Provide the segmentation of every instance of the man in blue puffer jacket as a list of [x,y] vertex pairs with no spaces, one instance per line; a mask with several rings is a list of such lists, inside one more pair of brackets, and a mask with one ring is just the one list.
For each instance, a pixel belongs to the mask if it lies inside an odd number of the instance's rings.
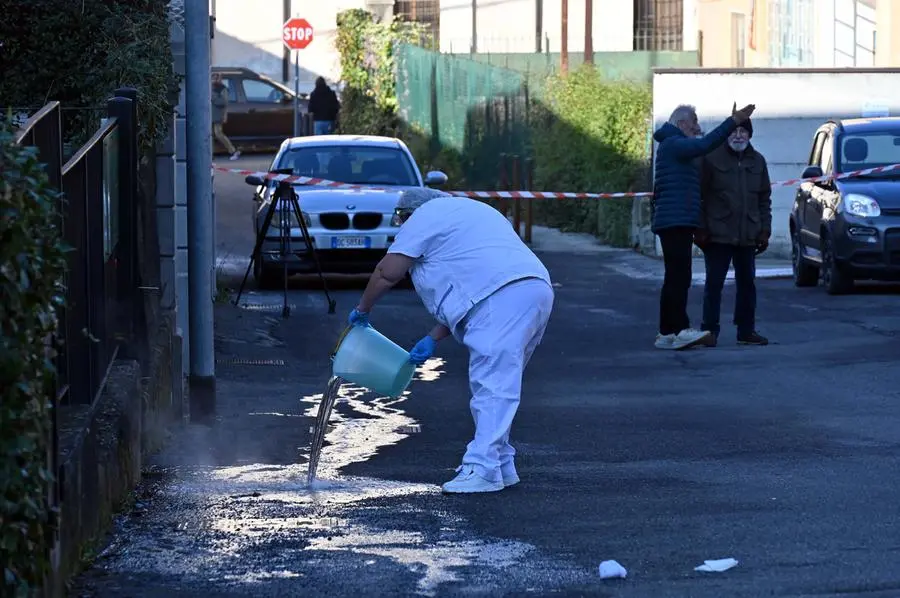
[[655,132],[654,138],[659,144],[656,149],[652,231],[659,236],[663,251],[665,273],[660,300],[660,321],[655,346],[661,349],[684,349],[708,342],[712,338],[710,332],[691,329],[687,312],[687,300],[692,277],[692,248],[695,232],[701,223],[700,172],[698,159],[722,145],[733,130],[749,119],[756,107],[751,104],[738,111],[734,104],[731,116],[706,135],[702,136],[695,107],[683,104],[674,110],[669,120]]

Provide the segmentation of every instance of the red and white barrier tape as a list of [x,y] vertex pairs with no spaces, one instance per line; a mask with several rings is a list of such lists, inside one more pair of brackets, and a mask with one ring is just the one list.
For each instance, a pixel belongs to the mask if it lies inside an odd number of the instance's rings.
[[[524,191],[447,191],[450,195],[481,199],[501,198],[510,199],[604,199],[646,197],[652,196],[652,192],[585,193],[565,192],[544,192]],[[253,175],[263,179],[293,183],[306,186],[313,186],[357,190],[370,190],[395,191],[395,188],[383,187],[372,185],[348,184],[325,179],[294,175],[279,174],[267,172],[225,168],[214,165],[213,170],[247,176]],[[802,182],[822,182],[834,179],[839,180],[857,176],[881,173],[900,169],[900,163],[885,166],[853,171],[830,176],[802,179],[802,178],[770,183],[773,187],[780,186],[792,186]]]

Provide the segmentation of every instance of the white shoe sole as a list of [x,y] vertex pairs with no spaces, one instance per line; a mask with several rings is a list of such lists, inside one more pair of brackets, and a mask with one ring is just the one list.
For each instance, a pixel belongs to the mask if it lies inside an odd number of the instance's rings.
[[494,486],[483,486],[478,488],[460,489],[448,488],[446,485],[442,486],[442,493],[447,494],[458,494],[481,493],[489,493],[501,491],[505,488],[502,482]]

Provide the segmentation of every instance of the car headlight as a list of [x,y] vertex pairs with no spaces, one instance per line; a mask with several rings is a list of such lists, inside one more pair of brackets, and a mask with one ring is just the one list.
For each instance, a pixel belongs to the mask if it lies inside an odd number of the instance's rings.
[[843,197],[841,205],[841,210],[847,214],[859,217],[876,217],[881,215],[881,210],[879,204],[871,197],[865,195],[849,193]]
[[402,224],[401,217],[401,213],[399,209],[395,209],[392,217],[390,223],[391,227],[400,227]]

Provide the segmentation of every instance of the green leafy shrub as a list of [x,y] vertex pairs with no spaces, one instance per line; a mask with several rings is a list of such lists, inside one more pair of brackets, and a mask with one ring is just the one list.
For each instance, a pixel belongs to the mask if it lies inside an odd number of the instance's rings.
[[[643,190],[647,188],[648,163],[646,158],[651,109],[651,91],[648,85],[606,81],[589,65],[570,73],[549,78],[544,89],[543,100],[535,105],[532,122],[534,128],[532,150],[535,160],[535,189],[557,191],[609,192]],[[632,200],[572,200],[536,202],[535,215],[536,220],[561,229],[595,234],[607,243],[626,247],[630,242]]]
[[422,41],[426,39],[424,26],[395,18],[390,24],[377,21],[372,13],[359,9],[350,9],[337,14],[337,35],[335,44],[340,56],[342,79],[345,85],[342,95],[342,106],[339,122],[340,132],[367,135],[400,136],[401,122],[397,115],[396,78],[396,63],[395,52],[397,44]]
[[[167,2],[163,0],[88,0],[84,2],[65,0],[8,0],[4,2],[4,14],[14,14],[16,18],[4,18],[0,24],[0,37],[3,41],[0,86],[0,108],[34,112],[50,100],[60,101],[66,109],[63,113],[64,135],[73,147],[78,147],[96,131],[101,117],[105,116],[105,103],[117,87],[128,86],[137,88],[139,104],[139,139],[144,155],[152,156],[155,143],[167,134],[166,125],[177,97],[179,82],[173,71]],[[64,32],[65,44],[60,46],[60,32]]]
[[36,149],[16,146],[10,126],[0,124],[0,296],[4,297],[0,305],[0,570],[0,596],[29,596],[39,587],[48,571],[51,514],[47,500],[52,474],[47,460],[50,434],[49,400],[54,389],[53,342],[57,328],[56,309],[63,301],[62,279],[67,264],[58,226],[58,193],[50,188],[46,174],[36,155]]

